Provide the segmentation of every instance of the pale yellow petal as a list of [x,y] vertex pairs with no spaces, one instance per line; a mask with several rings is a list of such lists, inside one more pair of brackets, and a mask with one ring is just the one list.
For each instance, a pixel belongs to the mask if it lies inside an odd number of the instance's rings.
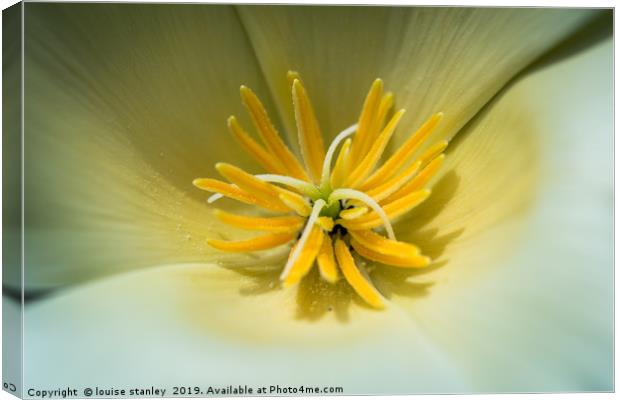
[[[481,391],[611,391],[613,385],[613,43],[609,38],[601,43],[582,44],[581,51],[568,48],[537,65],[504,92],[449,145],[444,175],[435,182],[432,196],[415,211],[415,215],[396,226],[398,239],[412,241],[436,260],[425,273],[376,269],[372,278],[394,302],[407,308],[414,320],[467,371],[474,386]],[[420,287],[417,297],[411,286],[412,280]]]
[[277,105],[288,131],[295,132],[286,74],[292,67],[304,77],[304,84],[311,89],[319,123],[328,139],[358,120],[368,85],[377,77],[383,78],[385,88],[394,91],[396,107],[409,110],[402,122],[403,129],[396,134],[397,142],[401,142],[419,127],[428,116],[443,110],[446,116],[433,140],[451,137],[518,72],[582,25],[594,14],[593,10],[534,8],[459,8],[409,7],[264,7],[240,6],[239,11],[271,89],[278,99]]
[[[343,279],[335,284],[323,281],[315,270],[295,288],[285,291],[272,283],[278,279],[279,269],[235,268],[225,269],[214,263],[155,267],[93,282],[32,305],[26,309],[24,355],[29,362],[26,377],[31,387],[56,388],[59,382],[77,388],[95,379],[99,387],[140,387],[161,386],[170,389],[185,382],[202,386],[206,375],[209,379],[205,387],[226,387],[237,380],[254,388],[262,387],[275,376],[293,387],[313,385],[343,387],[343,394],[388,393],[428,392],[464,391],[467,387],[458,368],[445,358],[440,349],[432,346],[416,325],[397,308],[391,307],[379,312],[366,307]],[[377,370],[367,367],[369,359],[381,366],[381,382],[377,381]],[[291,364],[291,354],[296,354],[300,361]]]
[[[164,262],[195,262],[215,259],[220,254],[205,243],[208,237],[228,238],[232,230],[214,219],[206,201],[208,194],[192,186],[193,178],[217,176],[212,164],[218,161],[234,162],[253,172],[262,172],[227,131],[227,118],[234,113],[246,127],[250,125],[238,95],[239,83],[246,83],[262,93],[268,93],[246,35],[233,8],[227,7],[160,5],[32,3],[25,7],[26,65],[28,80],[25,86],[25,168],[28,172],[25,178],[28,262],[26,284],[29,288],[54,287]],[[230,200],[221,200],[223,207],[235,207]],[[269,97],[263,99],[268,108],[274,108]]]

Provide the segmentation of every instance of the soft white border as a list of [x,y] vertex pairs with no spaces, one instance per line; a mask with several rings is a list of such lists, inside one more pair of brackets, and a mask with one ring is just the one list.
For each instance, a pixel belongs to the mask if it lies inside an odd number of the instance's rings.
[[[616,7],[613,1],[594,0],[588,1],[552,1],[548,0],[530,1],[486,1],[482,0],[474,1],[452,1],[448,0],[436,1],[415,1],[395,0],[383,2],[364,0],[331,2],[318,0],[284,1],[274,0],[267,2],[273,4],[337,4],[360,5],[366,4],[377,5],[423,5],[446,6],[520,7],[538,7],[545,6],[568,7]],[[600,399],[610,399],[615,398],[615,394],[596,393],[592,394],[512,394],[490,395],[435,395],[413,396],[367,396],[371,398],[391,400],[400,400],[409,398],[441,400],[472,399],[502,399],[507,400],[530,399],[563,400]],[[618,68],[618,42],[615,42],[615,69],[614,76],[617,76]],[[614,175],[614,185],[618,188],[619,165],[615,162]],[[1,9],[5,9],[17,1],[11,0],[0,0]],[[186,3],[189,1],[150,0],[152,1],[132,1],[150,3],[161,2],[165,3],[178,2]],[[1,390],[0,400],[16,399],[15,397]],[[251,4],[267,3],[266,1],[246,0],[242,3]],[[343,400],[362,398],[351,396],[334,397]],[[620,147],[619,142],[615,140],[614,145],[615,154],[617,154]],[[618,132],[617,119],[618,112],[615,107],[615,132]],[[620,202],[617,196],[614,196],[614,206],[617,210]],[[303,397],[307,399],[323,400],[330,397]],[[615,252],[619,247],[620,240],[615,236]],[[275,400],[280,400],[284,397],[264,397],[264,399]],[[221,1],[202,1],[201,3],[225,3]],[[618,329],[615,329],[615,343],[618,343]],[[618,370],[615,368],[615,382],[618,382]],[[615,80],[615,93],[618,93],[618,81]],[[614,214],[614,225],[617,226],[618,216]],[[615,299],[615,310],[619,309],[616,297]],[[1,308],[0,310],[0,340],[1,336]],[[617,288],[618,279],[616,275],[615,282]],[[1,159],[1,141],[0,143],[0,161]],[[0,253],[2,249],[2,244],[0,240]],[[0,224],[3,218],[0,214]],[[0,33],[1,31],[1,18],[0,20]],[[0,79],[0,92],[2,83]],[[0,96],[0,107],[2,102]],[[0,377],[2,371],[0,366]]]

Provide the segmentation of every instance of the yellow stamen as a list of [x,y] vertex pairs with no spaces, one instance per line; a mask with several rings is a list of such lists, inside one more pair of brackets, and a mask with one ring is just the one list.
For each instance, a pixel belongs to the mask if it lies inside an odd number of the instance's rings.
[[241,86],[240,90],[242,100],[250,114],[252,121],[266,146],[287,170],[289,175],[302,180],[308,180],[308,177],[297,159],[285,144],[272,124],[264,107],[256,95],[247,87]]
[[281,191],[279,195],[280,200],[288,207],[293,210],[299,215],[303,217],[309,216],[312,208],[308,202],[301,196],[293,192],[289,192]]
[[298,241],[295,248],[291,251],[290,256],[280,276],[281,281],[285,279],[297,262],[312,232],[315,227],[315,223],[321,211],[326,204],[325,200],[319,199],[314,203],[306,224]]
[[365,154],[362,152],[369,140],[368,136],[373,121],[376,115],[377,110],[379,106],[383,88],[383,83],[381,79],[376,79],[373,83],[366,97],[358,123],[358,132],[351,149],[351,159],[354,164],[362,159]]
[[272,211],[282,211],[282,206],[279,204],[273,204],[272,202],[266,201],[244,191],[238,187],[221,181],[209,178],[198,178],[193,181],[193,185],[201,189],[214,193],[218,193],[229,198],[248,204],[259,206]]
[[346,181],[347,186],[356,188],[362,180],[363,181],[375,166],[379,160],[388,142],[395,130],[399,121],[404,113],[404,110],[401,110],[393,116],[377,139],[373,144],[368,153],[364,157],[361,162],[353,171],[350,176]]
[[383,208],[390,219],[394,219],[404,214],[423,202],[425,200],[426,200],[431,193],[431,189],[423,189],[416,192],[411,193],[407,195],[385,205]]
[[351,189],[345,189],[341,188],[333,191],[329,197],[329,202],[332,203],[333,201],[345,199],[353,199],[362,202],[373,209],[375,215],[379,217],[383,224],[391,240],[395,240],[395,235],[388,216],[384,209],[370,197],[364,193]]
[[376,138],[381,132],[385,122],[387,115],[393,104],[394,98],[393,93],[388,92],[382,98],[376,114],[370,129],[368,135],[370,139],[365,143],[365,147],[362,149],[362,153],[367,152]]
[[[230,183],[208,178],[193,180],[197,187],[215,193],[207,199],[209,204],[224,196],[288,215],[272,216],[246,216],[215,210],[216,217],[224,223],[242,229],[267,232],[269,234],[242,241],[208,240],[209,245],[224,251],[239,252],[264,250],[294,241],[280,277],[283,287],[289,287],[299,283],[308,273],[316,262],[322,279],[333,284],[339,279],[339,270],[356,293],[373,308],[384,308],[387,301],[373,284],[364,267],[355,263],[358,256],[380,263],[406,268],[421,268],[432,262],[417,246],[396,240],[391,223],[428,198],[431,191],[425,187],[436,174],[443,162],[448,141],[440,141],[417,153],[438,125],[443,113],[432,115],[382,166],[378,164],[405,110],[400,110],[387,119],[394,103],[394,95],[390,92],[383,94],[383,82],[379,79],[374,81],[366,97],[358,121],[337,134],[325,149],[317,118],[305,87],[297,71],[288,71],[287,77],[292,96],[299,143],[303,162],[299,161],[277,132],[258,97],[248,87],[240,86],[241,98],[261,139],[256,141],[241,126],[234,116],[228,118],[228,128],[239,143],[267,172],[253,175],[231,164],[219,163],[215,167]],[[372,230],[384,226],[386,237]]]
[[372,284],[362,271],[356,264],[346,244],[341,239],[337,239],[335,245],[335,254],[340,268],[345,278],[360,297],[370,305],[378,309],[381,309],[385,307],[384,298]]
[[348,232],[355,240],[367,248],[380,254],[399,256],[410,256],[419,255],[420,251],[417,247],[411,244],[403,242],[388,239],[369,230],[364,230],[358,231],[352,230]]
[[296,71],[289,70],[287,73],[287,79],[289,86],[290,89],[292,89],[294,81],[297,80],[298,80],[303,83],[303,82],[299,73]]
[[364,206],[357,206],[341,211],[339,217],[345,220],[351,220],[359,217],[363,215],[367,212],[368,212],[368,208]]
[[300,144],[302,156],[305,162],[306,167],[315,183],[319,182],[321,178],[321,173],[325,154],[323,142],[320,130],[312,106],[305,89],[299,80],[295,79],[293,83],[292,92],[295,115],[298,131],[298,139]]
[[[385,213],[390,220],[393,220],[406,213],[427,199],[431,192],[429,189],[425,189],[411,193],[405,196],[385,205],[382,207]],[[334,222],[341,224],[348,229],[355,230],[374,229],[384,224],[383,218],[375,212],[371,212],[356,219],[350,220],[345,220],[341,219]]]
[[368,259],[393,266],[409,268],[421,268],[429,265],[430,261],[430,258],[419,254],[405,254],[399,255],[379,253],[369,248],[362,244],[354,238],[351,241],[352,246],[359,255]]
[[350,138],[344,142],[341,148],[332,172],[330,181],[333,188],[338,188],[343,182],[345,178],[345,174],[348,169],[348,160],[350,152],[350,147],[352,142]]
[[291,210],[280,200],[277,188],[270,184],[259,179],[237,167],[226,163],[217,163],[215,167],[220,173],[230,181],[246,192],[262,200],[271,204],[276,210],[285,212]]
[[421,189],[439,170],[446,155],[442,154],[433,159],[415,178],[384,200],[385,203],[396,201],[401,198]]
[[281,165],[282,164],[258,143],[247,134],[240,125],[234,116],[230,116],[227,122],[229,130],[241,146],[266,170],[272,173],[279,174],[285,173],[286,169]]
[[367,191],[366,193],[374,199],[379,202],[389,196],[395,192],[399,189],[416,174],[422,163],[420,159],[412,164],[399,175],[392,178],[386,182],[374,188]]
[[[298,283],[309,271],[321,248],[324,235],[320,227],[314,226],[311,231],[307,241],[303,245],[296,259],[292,264],[290,269],[287,274],[283,277],[282,281],[284,287],[289,287]],[[293,257],[296,247],[290,252],[290,257]],[[296,246],[302,244],[298,242]]]
[[296,238],[296,232],[287,232],[285,233],[275,233],[257,237],[251,239],[239,241],[228,241],[213,239],[207,240],[207,243],[211,246],[220,250],[232,252],[243,252],[263,250],[279,246],[284,244]]
[[318,226],[320,226],[323,230],[327,232],[331,232],[334,226],[334,222],[332,218],[326,217],[319,217],[316,222]]
[[304,219],[297,216],[267,217],[254,217],[237,215],[228,213],[221,210],[215,210],[214,215],[223,222],[236,227],[248,230],[254,230],[276,232],[289,232],[298,231],[303,225]]
[[317,262],[319,269],[320,275],[327,281],[331,283],[335,283],[339,278],[336,261],[334,255],[333,248],[333,244],[331,239],[329,235],[324,233],[322,245],[317,257]]
[[324,159],[322,168],[320,184],[320,190],[330,190],[330,179],[332,175],[331,170],[331,165],[332,159],[337,147],[341,141],[346,139],[356,131],[357,126],[356,124],[347,128],[339,133],[334,139],[330,145]]
[[375,185],[388,178],[396,171],[398,171],[415,152],[429,135],[432,133],[439,123],[443,116],[443,113],[437,113],[429,118],[383,165],[364,182],[362,189]]
[[420,156],[419,160],[423,166],[426,166],[430,161],[434,159],[438,156],[446,149],[448,145],[448,141],[443,140],[434,144],[429,148]]

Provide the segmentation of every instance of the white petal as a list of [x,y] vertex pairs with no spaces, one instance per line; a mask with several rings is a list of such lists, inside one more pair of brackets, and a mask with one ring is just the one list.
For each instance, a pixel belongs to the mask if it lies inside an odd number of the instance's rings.
[[445,117],[436,138],[452,136],[515,74],[586,21],[592,14],[592,10],[400,7],[262,7],[240,6],[241,16],[287,128],[288,133],[295,137],[290,100],[291,95],[285,77],[288,69],[300,72],[315,106],[318,119],[326,137],[331,137],[357,120],[367,89],[376,77],[384,78],[386,88],[394,92],[396,97],[396,108],[406,108],[408,112],[400,123],[401,129],[396,134],[396,142],[412,133],[430,115],[443,110]]
[[254,168],[226,130],[226,118],[235,112],[248,125],[239,97],[239,85],[243,82],[260,90],[264,85],[250,46],[234,10],[230,7],[194,5],[30,4],[26,8],[26,67],[27,71],[25,131],[26,173],[26,281],[29,288],[58,286],[129,269],[171,262],[192,262],[208,260],[215,252],[205,244],[205,238],[228,234],[219,224],[215,224],[206,201],[208,194],[192,186],[193,178],[213,176],[215,161],[228,161]]
[[[393,292],[392,299],[410,310],[413,319],[439,347],[449,352],[474,383],[476,392],[608,391],[613,389],[613,188],[613,114],[612,41],[607,40],[570,58],[533,71],[505,92],[472,124],[453,154],[477,147],[480,160],[477,183],[471,163],[464,170],[466,187],[453,198],[457,205],[448,204],[430,224],[445,233],[460,225],[465,230],[450,243],[438,263],[446,263],[436,270],[412,279],[419,286],[428,285],[415,299],[388,271],[383,271],[382,284]],[[520,146],[527,146],[533,168],[508,168],[501,185],[495,165],[524,165]],[[513,186],[525,192],[521,201],[500,205],[508,199],[516,199]],[[502,142],[514,144],[512,151],[507,151]],[[497,148],[485,146],[488,141],[500,144]],[[524,141],[520,144],[513,141],[516,134]],[[520,171],[534,176],[529,178],[518,175]],[[454,169],[458,174],[460,165],[457,159]],[[447,231],[441,229],[442,222],[449,227]],[[466,191],[477,201],[466,198]],[[485,229],[477,229],[478,221]]]
[[67,293],[27,307],[25,325],[25,387],[51,387],[55,385],[114,387],[199,385],[206,386],[248,385],[256,387],[273,385],[292,386],[343,386],[345,394],[439,392],[465,390],[464,382],[439,349],[428,345],[428,341],[398,308],[377,312],[351,304],[352,292],[344,291],[339,296],[349,296],[349,301],[328,312],[324,304],[310,304],[303,295],[271,286],[279,273],[245,271],[243,275],[214,265],[168,266],[130,273],[84,285]]

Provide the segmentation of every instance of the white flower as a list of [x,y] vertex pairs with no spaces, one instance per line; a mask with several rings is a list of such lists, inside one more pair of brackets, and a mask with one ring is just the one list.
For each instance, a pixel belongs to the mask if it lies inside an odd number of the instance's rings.
[[[193,5],[38,4],[26,4],[26,104],[25,127],[26,175],[26,290],[60,289],[25,308],[25,386],[61,384],[107,386],[197,384],[299,385],[342,386],[346,394],[379,393],[612,390],[612,171],[612,48],[610,38],[594,37],[582,27],[609,28],[610,21],[587,10],[409,8],[238,7]],[[301,71],[326,141],[356,121],[369,82],[379,75],[395,94],[395,107],[408,109],[392,142],[394,151],[429,115],[442,110],[446,116],[431,142],[451,138],[444,165],[428,200],[395,226],[397,238],[417,244],[436,263],[413,274],[383,266],[372,268],[372,280],[391,305],[381,312],[366,307],[346,285],[329,286],[312,274],[290,291],[277,287],[283,261],[275,253],[242,258],[224,256],[206,244],[206,239],[241,237],[240,232],[216,222],[203,194],[190,185],[195,176],[212,176],[215,161],[232,162],[255,174],[261,172],[226,131],[225,121],[232,113],[249,126],[236,93],[241,83],[259,92],[281,133],[296,134],[285,72],[290,69]],[[261,268],[230,268],[231,261]]]

